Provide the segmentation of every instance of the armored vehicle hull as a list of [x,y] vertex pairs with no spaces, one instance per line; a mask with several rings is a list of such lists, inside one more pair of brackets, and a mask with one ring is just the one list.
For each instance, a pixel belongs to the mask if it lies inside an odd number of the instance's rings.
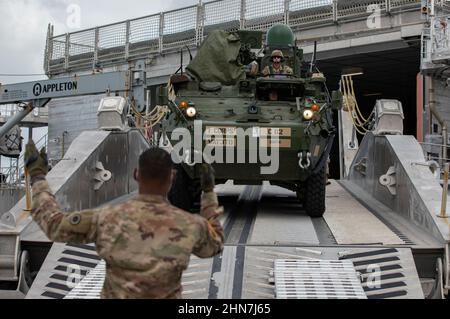
[[[241,31],[236,33],[217,32],[211,34],[201,47],[197,56],[187,68],[187,75],[182,73],[173,76],[168,86],[161,91],[162,103],[170,104],[172,111],[163,124],[163,133],[173,146],[173,157],[181,167],[171,198],[173,204],[188,210],[199,197],[199,173],[198,164],[205,162],[213,164],[218,184],[232,179],[235,184],[250,185],[261,185],[264,181],[296,192],[310,216],[321,217],[325,211],[326,166],[335,133],[332,118],[333,109],[340,108],[340,96],[331,97],[326,89],[326,77],[312,67],[310,73],[301,64],[302,51],[294,45],[293,35],[281,37],[280,43],[268,43],[263,47],[257,33]],[[289,74],[280,73],[272,74],[270,55],[272,51],[282,56]],[[283,32],[293,32],[280,25],[281,30],[274,35],[273,30],[269,31],[268,41],[276,41]],[[261,49],[257,55],[252,48]],[[191,195],[181,194],[190,191]]]

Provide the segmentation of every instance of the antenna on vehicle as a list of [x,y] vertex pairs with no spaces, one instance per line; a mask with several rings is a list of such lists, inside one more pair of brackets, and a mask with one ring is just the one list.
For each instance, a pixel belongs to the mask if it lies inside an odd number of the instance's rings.
[[312,58],[310,68],[310,73],[312,74],[314,70],[315,64],[316,66],[317,52],[317,41],[315,41],[314,44],[314,49]]
[[183,74],[183,63],[184,65],[183,56],[183,48],[181,48],[180,53],[181,57],[180,58],[180,68],[174,73],[177,74],[180,72],[182,76]]
[[190,57],[190,61],[194,60],[193,59],[193,57],[190,49],[186,44],[186,47],[189,53]]

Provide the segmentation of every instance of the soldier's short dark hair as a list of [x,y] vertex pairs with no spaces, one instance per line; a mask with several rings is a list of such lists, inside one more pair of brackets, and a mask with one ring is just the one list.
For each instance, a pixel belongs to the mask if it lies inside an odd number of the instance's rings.
[[139,169],[140,175],[144,180],[149,180],[154,179],[164,181],[169,177],[172,172],[173,166],[173,162],[170,154],[166,151],[160,148],[154,147],[147,150],[140,156],[139,161]]

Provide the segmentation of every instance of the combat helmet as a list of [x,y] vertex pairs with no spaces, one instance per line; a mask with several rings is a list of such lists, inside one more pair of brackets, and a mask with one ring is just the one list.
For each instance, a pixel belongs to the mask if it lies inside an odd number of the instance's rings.
[[271,56],[273,60],[274,57],[280,57],[282,60],[283,62],[284,58],[284,55],[282,51],[280,50],[275,50],[271,53],[273,54]]

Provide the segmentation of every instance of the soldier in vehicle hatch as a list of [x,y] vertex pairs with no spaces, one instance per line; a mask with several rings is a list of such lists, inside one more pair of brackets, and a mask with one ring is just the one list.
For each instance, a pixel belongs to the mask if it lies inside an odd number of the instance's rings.
[[44,149],[39,154],[32,140],[26,147],[25,162],[32,181],[33,194],[32,217],[52,241],[80,244],[95,243],[99,256],[106,261],[107,269],[102,295],[103,299],[172,299],[181,298],[182,294],[181,278],[183,271],[187,269],[192,253],[201,258],[212,257],[222,251],[224,239],[223,229],[218,219],[224,210],[218,206],[218,199],[214,192],[215,182],[214,172],[211,166],[203,164],[201,182],[203,193],[201,206],[201,216],[192,215],[174,207],[167,201],[167,196],[173,182],[174,172],[170,154],[161,149],[153,148],[144,152],[139,159],[139,168],[135,170],[135,178],[139,185],[139,196],[122,204],[80,212],[64,213],[52,193],[46,180],[48,169],[47,156]]
[[284,59],[284,55],[282,51],[280,50],[274,50],[271,55],[272,59],[272,64],[268,66],[265,67],[263,71],[263,75],[266,77],[279,75],[290,76],[288,75],[293,75],[293,69],[286,65],[283,65]]

